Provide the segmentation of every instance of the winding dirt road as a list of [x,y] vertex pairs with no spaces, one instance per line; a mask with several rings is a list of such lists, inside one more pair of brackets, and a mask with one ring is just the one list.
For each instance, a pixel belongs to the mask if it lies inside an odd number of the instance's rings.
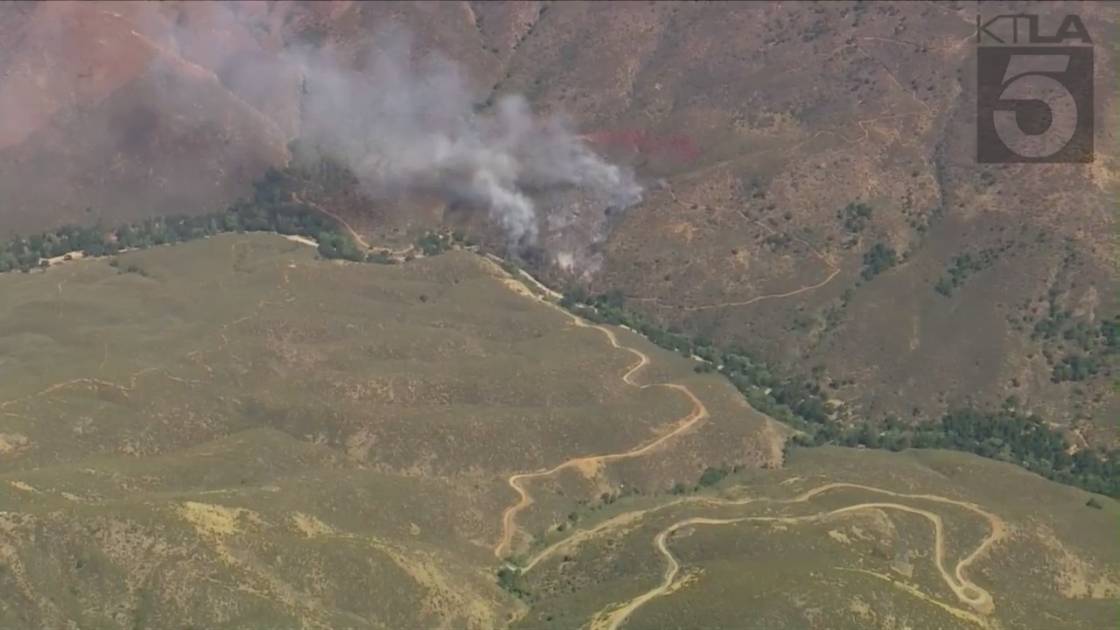
[[602,332],[614,348],[626,350],[639,359],[622,377],[623,382],[639,389],[658,387],[670,388],[683,393],[691,402],[694,410],[679,420],[671,431],[651,441],[624,452],[610,454],[586,456],[570,459],[550,469],[529,473],[516,474],[509,477],[508,484],[519,496],[519,501],[504,512],[502,520],[502,535],[494,549],[495,557],[504,557],[516,531],[516,515],[534,502],[524,485],[526,481],[552,475],[565,469],[574,468],[591,471],[608,462],[638,457],[647,454],[673,438],[689,430],[710,416],[707,408],[699,398],[685,386],[675,383],[639,384],[633,380],[634,375],[651,362],[649,357],[639,350],[620,344],[614,331],[602,326],[589,324],[580,318],[557,307],[579,327],[592,328]]
[[819,521],[834,516],[866,509],[890,509],[921,515],[934,525],[934,561],[940,575],[959,600],[976,612],[971,612],[947,605],[913,588],[902,585],[885,575],[867,572],[886,580],[958,617],[972,622],[982,627],[989,626],[985,617],[994,613],[994,602],[990,593],[967,578],[964,571],[992,546],[1007,535],[1007,527],[1003,520],[971,503],[934,495],[900,493],[852,483],[830,483],[788,500],[752,499],[736,501],[711,502],[730,506],[762,501],[785,504],[806,502],[819,494],[839,488],[852,488],[894,497],[924,500],[958,506],[982,516],[989,523],[990,531],[975,550],[957,563],[952,573],[945,566],[945,541],[943,521],[938,514],[898,503],[866,502],[811,515],[794,517],[742,517],[721,519],[694,517],[679,521],[658,533],[654,540],[655,547],[666,560],[667,564],[661,583],[656,587],[620,606],[610,608],[597,614],[590,624],[591,630],[616,630],[640,607],[651,600],[669,593],[679,586],[677,578],[681,566],[668,547],[668,538],[681,528],[697,525],[719,525],[746,522],[771,522],[789,524]]
[[[963,508],[982,517],[989,524],[989,533],[971,553],[959,561],[951,571],[946,568],[945,529],[941,515],[902,503],[882,502],[864,502],[811,515],[780,517],[741,517],[727,518],[693,517],[679,521],[662,530],[654,538],[654,546],[667,562],[660,585],[623,604],[612,606],[596,614],[590,624],[590,630],[617,630],[640,607],[653,599],[669,594],[685,584],[678,579],[680,564],[669,548],[669,537],[681,528],[697,525],[720,525],[754,521],[793,524],[818,521],[847,513],[871,509],[887,509],[919,515],[931,522],[934,529],[934,563],[942,579],[967,610],[943,602],[910,585],[902,583],[887,575],[860,569],[844,569],[874,576],[959,618],[987,629],[995,607],[992,595],[967,577],[966,570],[994,545],[1006,537],[1008,528],[1003,520],[973,503],[930,494],[908,494],[854,483],[837,482],[826,484],[789,499],[754,497],[734,500],[709,497],[682,497],[658,507],[621,514],[588,530],[577,531],[535,554],[521,569],[524,573],[561,550],[592,539],[609,531],[636,524],[648,513],[683,503],[695,503],[721,507],[741,506],[751,503],[791,504],[804,503],[823,493],[843,488],[866,491],[897,498],[934,502]],[[675,383],[637,384],[634,375],[651,362],[649,357],[637,349],[620,344],[614,331],[606,327],[590,324],[546,299],[549,304],[567,316],[579,327],[595,328],[604,334],[612,346],[633,353],[639,360],[621,376],[625,383],[636,388],[665,387],[679,391],[691,400],[694,410],[679,421],[673,430],[654,440],[624,452],[573,458],[547,470],[511,475],[507,483],[519,495],[519,502],[502,513],[502,537],[494,549],[495,557],[504,558],[515,534],[517,514],[534,502],[525,485],[526,481],[551,475],[568,468],[590,469],[604,463],[645,455],[709,417],[702,401],[688,387]],[[553,298],[561,297],[522,270],[516,280],[531,282]],[[795,477],[782,484],[799,480]]]

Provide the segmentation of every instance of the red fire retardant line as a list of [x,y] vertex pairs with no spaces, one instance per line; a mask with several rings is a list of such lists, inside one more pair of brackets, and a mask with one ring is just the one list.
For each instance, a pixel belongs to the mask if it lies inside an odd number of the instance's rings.
[[701,150],[689,137],[682,135],[659,136],[649,134],[643,131],[637,130],[621,131],[605,130],[587,134],[583,137],[594,144],[609,145],[625,147],[649,155],[661,155],[680,160],[693,160],[700,156]]

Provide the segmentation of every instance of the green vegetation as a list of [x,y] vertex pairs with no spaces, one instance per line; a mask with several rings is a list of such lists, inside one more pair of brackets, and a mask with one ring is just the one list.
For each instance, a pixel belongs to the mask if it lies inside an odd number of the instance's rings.
[[[86,611],[90,601],[106,601],[99,616],[77,617],[76,625],[95,627],[126,601],[109,578],[142,570],[141,563],[175,558],[176,546],[143,558],[121,557],[97,528],[131,528],[137,538],[191,544],[192,558],[174,565],[187,582],[222,586],[197,596],[240,612],[241,625],[297,626],[296,612],[329,627],[345,627],[356,619],[413,619],[411,611],[432,609],[449,627],[471,627],[463,616],[387,557],[386,547],[405,562],[430,562],[444,583],[466,582],[463,592],[500,594],[484,627],[529,603],[524,627],[576,627],[607,602],[629,600],[640,580],[654,584],[664,565],[647,561],[653,535],[676,520],[696,516],[803,516],[839,506],[834,497],[878,500],[841,489],[821,502],[728,508],[687,502],[640,516],[649,526],[584,534],[622,512],[666,503],[664,478],[640,470],[627,474],[625,490],[601,495],[589,506],[570,491],[536,522],[569,523],[553,537],[528,531],[540,550],[580,521],[582,541],[527,571],[514,563],[485,567],[491,557],[459,533],[454,517],[471,509],[498,524],[513,500],[504,475],[539,467],[527,444],[546,444],[557,459],[586,452],[580,443],[565,444],[532,427],[532,414],[491,412],[519,386],[526,406],[538,402],[541,381],[568,397],[571,415],[557,421],[606,443],[612,439],[599,417],[634,417],[644,430],[651,411],[664,410],[668,422],[685,408],[676,392],[632,389],[617,380],[629,360],[593,334],[553,337],[554,348],[541,347],[540,333],[564,318],[543,308],[508,308],[526,304],[494,280],[456,296],[464,327],[492,325],[491,339],[517,339],[530,345],[463,375],[462,364],[435,353],[423,364],[399,360],[418,349],[446,346],[459,332],[437,328],[448,322],[446,310],[418,304],[456,278],[489,278],[489,272],[463,251],[393,270],[313,262],[312,251],[264,234],[198,240],[178,247],[130,253],[103,264],[75,264],[56,273],[71,280],[42,324],[82,328],[82,334],[106,339],[110,352],[95,344],[72,344],[57,364],[29,338],[25,373],[61,379],[95,373],[107,383],[96,393],[66,386],[32,399],[48,382],[10,380],[5,417],[5,434],[26,433],[27,446],[4,459],[6,467],[25,462],[30,470],[8,478],[37,491],[9,489],[10,511],[33,514],[12,527],[37,592],[58,592],[69,610]],[[904,454],[797,448],[784,471],[751,471],[752,494],[790,497],[817,485],[777,485],[793,476],[856,482],[889,478],[898,492],[938,492],[1001,509],[982,484],[998,478],[997,498],[1028,500],[1070,491],[981,460],[952,453],[913,450]],[[717,350],[713,341],[651,324],[648,334],[682,351],[710,358],[699,365],[737,377],[762,409],[804,426],[813,417],[825,432],[842,428],[834,443],[888,445],[909,428],[892,418],[889,426],[849,432],[829,406],[744,354]],[[731,445],[731,453],[676,442],[678,462],[700,461],[672,491],[685,496],[715,486],[731,493],[741,437],[726,433],[754,416],[727,387],[700,392],[722,430],[695,434]],[[388,407],[368,393],[357,399],[332,394],[398,378],[463,383],[471,397],[440,404],[446,419],[431,423],[434,397]],[[137,628],[191,622],[197,627],[218,627],[208,608],[181,601],[181,581],[170,591],[144,584],[138,595],[146,601]],[[354,440],[355,419],[375,405],[382,434],[404,447],[376,453],[381,469],[336,466],[336,453]],[[298,584],[310,566],[323,566],[322,600],[361,603],[291,610],[286,591],[246,594],[237,587],[251,574],[277,584]],[[797,567],[788,579],[804,580],[804,530],[808,523],[782,530],[757,530],[776,566]],[[742,541],[742,529],[706,527],[668,541],[682,560],[715,574],[708,558],[692,555],[698,543],[725,555],[722,531]],[[619,291],[593,297],[573,288],[563,301],[593,319],[633,320]],[[607,381],[634,396],[634,406],[587,413],[587,385],[565,388],[576,378]],[[424,426],[463,427],[463,436],[478,436],[466,414],[483,408],[477,427],[506,421],[499,439],[406,440]],[[1113,504],[1100,497],[1100,512],[1077,494],[1063,513],[1079,529],[1061,536],[1080,542],[1086,529],[1108,520]],[[96,441],[56,439],[60,428],[83,426],[76,408],[106,419]],[[55,280],[3,278],[4,282],[40,290],[6,302],[13,313],[55,291]],[[866,566],[852,546],[824,545],[820,567]],[[434,449],[448,481],[401,474]],[[112,449],[136,435],[147,435],[157,456],[117,457]],[[168,336],[158,341],[113,324],[120,309]],[[931,539],[928,523],[905,517],[894,521],[908,544]],[[39,531],[76,531],[74,544],[55,550],[33,544]],[[517,378],[519,358],[550,367],[546,380]],[[112,274],[131,267],[153,270],[152,283],[122,282]],[[354,322],[409,322],[408,328],[376,334]],[[64,490],[73,509],[42,510],[42,501]],[[129,383],[127,405],[99,406],[115,396],[114,383]],[[905,550],[882,542],[865,553],[891,553],[908,562]],[[216,525],[238,554],[228,554],[209,534]],[[168,359],[136,377],[153,350]],[[959,472],[953,479],[927,473],[940,463]],[[1023,519],[1010,524],[1029,534],[1037,530]],[[1010,423],[1001,429],[1014,438],[1025,429]],[[959,531],[981,526],[966,514]],[[1035,440],[1052,441],[1036,421]],[[756,382],[776,385],[770,391],[750,389]],[[651,490],[623,501],[630,488]],[[308,435],[326,435],[325,443],[311,444]],[[74,567],[73,571],[44,571],[37,567]],[[175,295],[172,310],[158,294]],[[485,477],[455,473],[483,469]],[[735,406],[719,409],[720,396]],[[43,459],[64,464],[41,468]]]
[[793,237],[788,234],[784,233],[780,233],[776,234],[771,234],[764,239],[764,244],[773,252],[788,248],[793,241]]
[[1072,381],[1084,381],[1099,375],[1107,376],[1111,374],[1109,360],[1105,357],[1097,355],[1089,355],[1071,354],[1064,356],[1058,364],[1053,365],[1051,377],[1052,382],[1057,383]]
[[844,229],[853,234],[862,232],[870,222],[872,217],[873,211],[869,205],[862,203],[853,202],[848,204],[844,209],[837,213],[837,218],[843,222]]
[[456,242],[456,235],[436,232],[429,232],[416,241],[416,247],[426,256],[434,256],[449,250],[453,247]]
[[878,243],[864,254],[861,275],[864,280],[869,280],[881,273],[895,266],[898,262],[898,256],[895,250],[886,244]]
[[252,197],[235,204],[225,212],[201,215],[152,218],[141,222],[124,224],[114,228],[65,226],[53,231],[25,238],[17,236],[0,245],[0,273],[14,271],[28,272],[50,259],[78,252],[86,256],[96,257],[155,246],[185,242],[224,233],[269,232],[308,238],[318,242],[320,254],[326,258],[337,258],[356,261],[364,260],[365,256],[354,243],[343,234],[334,221],[293,200],[292,173],[287,170],[270,169],[261,181],[256,183]]
[[382,250],[373,254],[372,254],[367,258],[367,262],[378,264],[396,264],[396,260],[390,251],[386,250]]
[[961,287],[969,276],[991,266],[999,257],[1001,251],[994,248],[987,248],[974,255],[970,253],[961,254],[955,257],[947,272],[948,275],[938,280],[934,287],[936,292],[947,297],[951,295],[954,290]]
[[1049,309],[1035,325],[1031,334],[1031,340],[1043,343],[1043,353],[1052,369],[1051,380],[1055,383],[1074,381],[1085,381],[1100,376],[1110,377],[1113,373],[1112,367],[1120,351],[1120,315],[1092,324],[1086,321],[1074,321],[1069,310],[1059,308],[1052,300]]
[[502,567],[497,573],[497,580],[499,587],[511,594],[521,599],[525,599],[530,597],[530,593],[522,588],[518,579],[521,573],[520,569],[508,565]]
[[[567,546],[520,576],[521,584],[533,593],[531,610],[511,627],[518,630],[588,627],[587,618],[637,600],[656,587],[672,561],[695,572],[691,587],[645,601],[620,627],[651,628],[746,628],[809,627],[804,610],[821,619],[842,615],[856,598],[890,600],[892,623],[901,618],[908,627],[965,630],[977,627],[973,620],[956,616],[951,592],[935,607],[926,599],[880,589],[881,579],[860,572],[870,566],[910,573],[908,583],[935,593],[945,587],[946,580],[932,565],[939,558],[950,574],[997,530],[1017,532],[988,547],[967,569],[985,574],[984,588],[996,602],[997,612],[987,618],[1008,627],[1035,628],[1044,611],[1073,620],[1087,628],[1106,627],[1116,612],[1111,590],[1094,597],[1050,596],[1055,578],[1069,571],[1050,549],[1090,566],[1099,575],[1116,575],[1120,548],[1115,536],[1116,504],[1099,496],[1089,508],[1085,494],[980,458],[947,451],[910,450],[904,453],[833,448],[797,449],[783,470],[751,473],[748,482],[728,479],[728,492],[699,501],[677,501],[642,514],[642,524],[596,530],[604,521],[590,523],[581,530],[578,545]],[[894,628],[863,619],[818,624],[830,628]],[[757,600],[761,606],[745,606],[725,593],[780,593]],[[836,481],[866,486],[862,488],[834,488],[801,502],[796,498]],[[838,509],[849,509],[848,518],[820,521],[816,518]],[[924,500],[914,495],[943,497],[959,505]],[[946,540],[942,554],[937,554],[936,532]],[[910,508],[932,512],[924,517],[902,511]],[[775,528],[771,519],[790,519]],[[842,580],[830,579],[834,573],[845,574]]]
[[342,259],[358,262],[365,260],[365,256],[353,241],[340,232],[322,232],[317,237],[319,254],[327,259]]
[[742,465],[737,464],[729,469],[721,467],[709,467],[705,469],[695,484],[690,485],[683,482],[676,482],[670,490],[670,493],[674,495],[684,495],[700,491],[702,489],[716,486],[728,476],[739,472],[743,469]]
[[716,485],[726,477],[730,472],[722,468],[716,468],[708,467],[702,474],[698,482],[701,487],[710,487]]
[[[793,441],[794,446],[809,447],[827,444],[882,449],[931,448],[952,449],[1017,464],[1044,477],[1093,492],[1120,497],[1120,450],[1082,450],[1069,456],[1069,444],[1062,433],[1050,427],[1041,417],[1007,406],[993,411],[967,407],[951,410],[935,422],[907,425],[892,415],[880,421],[847,418],[840,408],[826,402],[819,385],[797,377],[780,374],[740,350],[723,351],[707,343],[698,343],[678,331],[667,330],[624,308],[624,297],[617,291],[593,297],[577,286],[566,293],[560,305],[591,321],[631,327],[659,346],[689,357],[698,356],[710,365],[696,371],[718,371],[729,379],[756,409],[804,432]],[[1107,327],[1106,338],[1114,341],[1117,337],[1115,321]]]
[[1069,310],[1061,309],[1052,301],[1047,312],[1035,325],[1031,335],[1033,341],[1051,341],[1061,337],[1067,340],[1078,342],[1083,345],[1083,349],[1088,350],[1087,344],[1091,335],[1088,325],[1084,322],[1080,322],[1069,328],[1065,328],[1065,324],[1069,322],[1072,314]]
[[[311,239],[318,244],[318,252],[324,258],[394,265],[397,261],[388,250],[368,254],[348,237],[334,219],[315,211],[310,205],[296,200],[298,182],[309,174],[294,168],[268,170],[263,179],[255,184],[253,196],[235,204],[225,212],[200,215],[185,215],[150,219],[109,228],[98,225],[84,228],[67,225],[53,231],[24,238],[17,236],[0,245],[0,273],[15,271],[29,272],[34,268],[50,266],[49,259],[68,256],[75,252],[92,258],[155,246],[186,242],[225,233],[268,232]],[[461,234],[429,232],[417,240],[416,247],[423,255],[430,256],[447,251],[464,240]],[[141,273],[139,269],[131,267],[122,272]],[[320,166],[320,172],[330,166]]]
[[[468,619],[460,606],[425,587],[429,578],[481,596],[497,621],[518,602],[494,586],[497,563],[455,528],[458,516],[474,508],[484,527],[498,526],[511,502],[505,475],[538,467],[535,453],[518,445],[541,444],[564,456],[582,452],[549,432],[545,417],[573,428],[573,436],[611,440],[600,418],[616,418],[636,428],[672,422],[685,405],[673,391],[635,391],[618,378],[621,357],[598,336],[560,333],[541,340],[539,331],[559,330],[564,317],[541,307],[517,310],[525,301],[492,276],[494,271],[467,252],[453,251],[416,265],[326,264],[314,250],[270,234],[229,234],[60,266],[44,273],[0,275],[0,341],[5,349],[4,379],[0,380],[0,458],[6,477],[4,494],[11,546],[29,572],[27,591],[55,598],[61,611],[45,619],[32,599],[0,611],[4,627],[178,628],[297,627],[407,627],[496,628],[501,624]],[[365,460],[378,466],[342,462],[344,444],[362,429],[356,418],[371,419],[399,445],[388,458],[376,450]],[[147,582],[131,593],[117,588],[120,575],[135,575],[145,563],[167,563],[174,583]],[[336,392],[403,381],[419,384],[416,397],[391,399],[369,389],[354,398]],[[119,554],[123,541],[104,534],[117,528],[153,545],[149,555]],[[591,409],[580,395],[605,383],[627,397]],[[431,452],[452,481],[407,472]],[[455,433],[453,449],[433,444],[422,435],[442,425]],[[65,546],[37,544],[42,531],[76,532]],[[216,522],[239,555],[231,559],[207,532]],[[298,584],[310,567],[323,567],[313,592]],[[541,382],[568,393],[542,400]],[[307,607],[286,597],[291,593],[313,593]],[[407,573],[393,558],[408,567],[429,565],[431,574]],[[487,471],[485,480],[458,474],[467,467]],[[100,429],[80,440],[66,437],[90,425]],[[59,509],[40,510],[40,497],[54,497]],[[149,281],[123,272],[130,267],[152,274]],[[501,427],[481,440],[477,429]],[[246,579],[263,590],[247,594]],[[81,380],[96,377],[96,392]],[[470,347],[486,348],[481,358]]]
[[39,266],[43,260],[66,255],[77,250],[88,255],[102,255],[107,253],[104,240],[98,228],[79,228],[71,226],[65,226],[53,232],[34,236],[28,239],[16,237],[11,238],[0,246],[0,273],[18,270],[26,273]]

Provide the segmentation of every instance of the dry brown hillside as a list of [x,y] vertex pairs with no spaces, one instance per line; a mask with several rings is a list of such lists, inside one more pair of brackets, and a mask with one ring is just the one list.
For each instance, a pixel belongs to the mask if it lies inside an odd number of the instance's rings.
[[[613,230],[596,288],[620,288],[634,305],[681,327],[815,373],[861,414],[928,417],[967,398],[988,402],[1014,396],[1058,421],[1108,417],[1108,376],[1053,383],[1053,367],[1079,351],[1060,329],[1054,339],[1031,339],[1035,326],[1059,313],[1065,325],[1093,325],[1117,312],[1113,213],[1117,179],[1115,77],[1115,8],[1103,2],[1029,4],[1044,15],[1080,14],[1097,43],[1097,162],[1091,165],[979,167],[973,160],[975,2],[593,3],[564,2],[324,3],[76,3],[0,4],[0,189],[5,190],[1,232],[32,231],[69,221],[122,220],[154,213],[214,211],[244,192],[266,167],[288,160],[286,143],[299,133],[300,77],[277,60],[278,51],[303,43],[328,48],[357,64],[377,27],[392,23],[412,30],[421,50],[441,50],[463,65],[480,101],[504,93],[523,92],[538,110],[567,112],[612,158],[630,163],[647,183],[663,177]],[[342,210],[368,232],[441,220],[440,205],[424,202],[372,207],[352,203]],[[869,278],[860,278],[868,252],[891,250],[896,264]],[[960,283],[946,296],[934,289],[967,254]],[[1028,3],[985,3],[985,14],[1022,12]],[[247,81],[247,68],[273,68],[275,75]],[[1111,440],[1099,423],[1083,433]]]

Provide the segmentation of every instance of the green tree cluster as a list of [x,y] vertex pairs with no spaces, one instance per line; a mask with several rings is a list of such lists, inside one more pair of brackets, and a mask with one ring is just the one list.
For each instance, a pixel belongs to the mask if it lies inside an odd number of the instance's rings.
[[1111,372],[1109,361],[1105,356],[1097,355],[1068,354],[1052,367],[1051,382],[1058,383],[1072,381],[1085,381],[1100,375],[1109,376]]
[[956,256],[947,271],[947,275],[938,280],[934,287],[936,292],[947,297],[951,295],[954,290],[961,287],[970,275],[989,267],[999,258],[1001,251],[993,248],[988,248],[974,254],[968,252]]
[[1114,374],[1114,365],[1120,353],[1120,315],[1102,319],[1095,323],[1074,320],[1069,310],[1060,308],[1052,302],[1046,314],[1035,325],[1030,338],[1044,344],[1044,355],[1049,361],[1052,369],[1051,380],[1056,383],[1071,381],[1086,381],[1099,376],[1110,377]]
[[317,235],[318,251],[323,258],[330,259],[343,259],[355,262],[362,262],[366,260],[366,256],[351,239],[341,232],[324,231]]
[[424,256],[434,256],[450,250],[455,244],[455,240],[452,234],[448,233],[434,232],[428,232],[417,240],[415,244]]
[[716,485],[726,477],[729,473],[727,469],[712,467],[707,467],[700,477],[698,483],[702,487],[710,487]]
[[864,280],[869,280],[881,273],[895,266],[898,262],[898,256],[896,251],[887,245],[882,243],[877,243],[864,254],[861,275]]
[[496,574],[497,580],[499,587],[520,599],[527,599],[532,595],[522,587],[520,583],[521,570],[508,566],[503,566]]
[[869,205],[859,202],[854,202],[849,204],[837,214],[837,218],[841,220],[843,225],[844,229],[851,233],[858,233],[863,231],[870,222],[873,214],[873,210]]

